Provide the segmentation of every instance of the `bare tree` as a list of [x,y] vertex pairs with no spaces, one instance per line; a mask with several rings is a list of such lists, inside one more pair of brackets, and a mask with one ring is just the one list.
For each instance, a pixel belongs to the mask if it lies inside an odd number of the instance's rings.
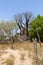
[[22,14],[24,15],[26,22],[25,24],[26,28],[26,33],[28,39],[28,23],[30,22],[32,15],[32,14],[33,13],[29,12],[30,13],[26,12]]
[[13,49],[13,43],[14,39],[13,36],[14,38],[13,31],[16,25],[15,22],[10,22],[12,21],[8,22],[1,22],[1,27],[5,32],[5,38],[6,36],[5,41],[8,42],[7,40],[9,40],[12,46]]
[[22,20],[22,16],[23,15],[19,14],[15,16],[15,20],[20,30],[20,34],[22,35],[23,34],[23,30],[24,28],[22,24],[23,24]]
[[[21,35],[26,35],[26,39],[28,38],[28,22],[29,22],[32,16],[32,13],[31,12],[28,13],[28,12],[26,12],[22,14],[19,14],[15,16],[15,19],[18,26],[20,30],[20,33]],[[25,20],[24,20],[25,19]],[[23,22],[24,21],[24,22]]]

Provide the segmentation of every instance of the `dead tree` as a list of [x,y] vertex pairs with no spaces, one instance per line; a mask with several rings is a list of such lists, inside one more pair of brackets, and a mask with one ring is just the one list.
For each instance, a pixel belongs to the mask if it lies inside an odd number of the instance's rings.
[[23,28],[24,23],[22,21],[22,16],[23,15],[19,14],[15,16],[15,20],[20,30],[20,35],[24,35],[23,34],[24,26]]
[[29,23],[32,16],[32,13],[30,11],[29,13],[27,12],[23,14],[26,21],[25,26],[26,24],[26,35],[28,39],[28,23]]
[[[19,14],[16,16],[15,17],[16,22],[20,30],[20,35],[25,35],[27,40],[28,38],[28,24],[32,16],[32,13],[31,13],[25,12],[27,13],[23,13],[23,15],[21,14]],[[25,18],[25,22],[24,19],[23,18]],[[24,24],[23,22],[24,20]]]

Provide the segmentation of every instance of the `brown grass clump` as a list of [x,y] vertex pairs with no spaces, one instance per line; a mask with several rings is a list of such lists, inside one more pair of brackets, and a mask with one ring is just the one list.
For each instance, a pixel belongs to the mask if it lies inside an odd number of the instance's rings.
[[6,58],[5,64],[6,62],[6,65],[14,65],[14,60],[15,60],[13,56],[11,54],[10,56],[7,60]]
[[25,60],[25,54],[22,53],[21,55],[21,59],[22,61]]

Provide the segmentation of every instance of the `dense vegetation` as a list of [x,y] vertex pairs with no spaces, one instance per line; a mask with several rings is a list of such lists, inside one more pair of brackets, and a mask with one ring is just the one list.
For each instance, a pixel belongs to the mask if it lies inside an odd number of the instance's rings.
[[33,21],[32,19],[32,22],[30,24],[30,28],[29,33],[31,38],[35,38],[35,37],[39,39],[39,37],[42,42],[43,40],[43,16],[38,15]]
[[[43,16],[38,15],[36,18],[32,19],[32,16],[33,16],[31,12],[28,13],[27,12],[22,14],[19,14],[15,16],[15,21],[7,21],[7,22],[3,21],[0,22],[0,42],[3,42],[3,41],[9,41],[10,40],[10,42],[14,42],[16,40],[17,41],[18,40],[18,37],[19,39],[21,38],[22,39],[22,38],[25,38],[26,41],[29,38],[31,41],[33,38],[37,38],[37,40],[40,42],[43,41]],[[19,38],[19,37],[21,37]],[[19,32],[19,33],[18,33]],[[19,41],[20,41],[20,40]]]

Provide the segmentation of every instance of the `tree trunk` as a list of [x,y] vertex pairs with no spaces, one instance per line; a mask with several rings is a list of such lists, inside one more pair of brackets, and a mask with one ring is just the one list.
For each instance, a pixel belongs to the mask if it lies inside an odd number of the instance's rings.
[[41,43],[40,36],[38,30],[36,30],[38,38],[40,45],[41,47]]
[[28,40],[28,20],[26,23],[26,34]]

